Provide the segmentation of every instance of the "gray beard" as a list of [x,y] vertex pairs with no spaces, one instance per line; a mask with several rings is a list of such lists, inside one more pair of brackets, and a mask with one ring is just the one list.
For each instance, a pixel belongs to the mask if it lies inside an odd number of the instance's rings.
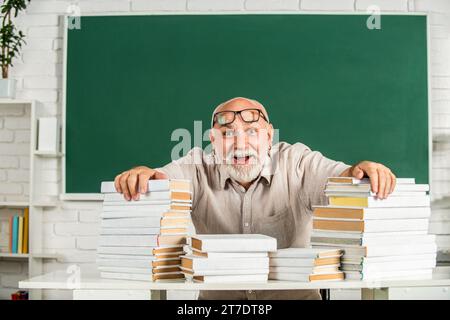
[[226,168],[229,175],[232,179],[238,182],[246,183],[250,182],[254,180],[258,177],[262,170],[262,165],[258,164],[254,164],[254,165],[247,166],[233,165],[226,165]]

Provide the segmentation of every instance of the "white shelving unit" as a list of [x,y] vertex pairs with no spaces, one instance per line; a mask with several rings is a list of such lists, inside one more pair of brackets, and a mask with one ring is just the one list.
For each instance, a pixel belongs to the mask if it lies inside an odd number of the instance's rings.
[[[46,195],[37,187],[40,181],[39,170],[43,163],[53,158],[60,158],[62,153],[41,153],[36,151],[37,131],[37,118],[46,115],[42,112],[38,102],[33,100],[11,99],[0,99],[0,108],[5,107],[30,108],[30,143],[29,198],[27,201],[0,201],[0,208],[10,208],[19,209],[29,207],[29,254],[0,253],[0,259],[12,259],[22,261],[28,264],[28,277],[32,277],[42,275],[43,271],[43,259],[56,259],[58,255],[43,252],[42,233],[42,217],[44,209],[56,206],[58,202],[58,196]],[[42,294],[41,290],[30,290],[29,295],[29,299],[40,299]]]

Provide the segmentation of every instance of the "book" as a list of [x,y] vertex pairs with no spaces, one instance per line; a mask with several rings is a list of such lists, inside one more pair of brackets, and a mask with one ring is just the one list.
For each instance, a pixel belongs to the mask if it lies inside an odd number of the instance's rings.
[[430,207],[430,199],[428,195],[425,196],[403,196],[389,197],[385,199],[380,199],[376,197],[346,197],[332,196],[328,197],[330,205],[339,206],[362,207],[369,207],[373,208],[378,207],[378,208],[383,207]]
[[194,282],[207,283],[263,283],[267,282],[268,278],[268,274],[259,274],[237,275],[218,275],[196,276],[190,276],[186,274],[186,278]]
[[291,273],[287,273],[269,272],[269,279],[283,281],[293,281],[304,282],[327,281],[339,281],[344,280],[344,273],[339,271],[338,272],[327,274],[311,274]]
[[406,255],[419,254],[431,253],[435,253],[437,248],[435,242],[431,243],[417,243],[412,246],[411,244],[402,244],[394,245],[390,244],[384,245],[375,245],[363,247],[349,247],[344,249],[345,255],[354,255],[367,257],[384,256]]
[[393,208],[367,208],[351,207],[329,206],[313,206],[313,216],[317,218],[332,218],[374,220],[389,219],[387,220],[396,219],[430,218],[431,210],[429,207],[413,207],[405,208],[401,207]]
[[13,222],[12,235],[13,233],[12,240],[12,253],[18,253],[18,238],[19,218],[18,216],[14,216],[13,218]]
[[430,268],[434,268],[436,265],[436,259],[428,259],[426,260],[422,259],[420,260],[392,261],[387,262],[375,263],[370,263],[366,262],[363,264],[351,264],[343,263],[340,268],[344,271],[359,271],[363,273],[378,272],[383,272],[401,270],[424,269]]
[[14,222],[14,218],[15,217],[11,216],[9,218],[9,251],[7,252],[12,253],[13,253],[13,241],[14,243],[13,236]]
[[[127,203],[144,203],[161,200],[182,201],[192,201],[192,192],[187,190],[182,190],[178,191],[172,190],[170,191],[149,192],[145,194],[140,194],[139,201],[130,201]],[[124,200],[123,194],[117,193],[105,193],[103,201],[108,205],[112,205],[118,202],[123,202]]]
[[23,248],[22,252],[26,254],[30,253],[29,252],[29,208],[25,208],[24,211],[23,230]]
[[351,271],[345,272],[345,280],[361,280],[365,281],[372,280],[370,281],[393,280],[428,280],[432,279],[432,268],[428,269],[402,270],[389,271],[383,272],[377,272],[363,273],[356,271]]
[[367,257],[360,255],[344,255],[341,260],[341,264],[373,264],[391,262],[405,262],[419,260],[436,260],[436,253],[426,253],[424,254],[420,253],[418,254],[394,255],[387,256],[383,256]]
[[161,219],[158,215],[157,217],[134,218],[112,219],[102,219],[100,225],[102,229],[105,228],[159,228]]
[[270,258],[270,267],[311,267],[316,266],[333,265],[340,264],[341,256],[335,257],[320,258],[310,259],[288,258],[285,257],[281,258]]
[[[159,180],[149,180],[147,186],[147,191],[150,192],[162,191],[177,190],[183,190],[190,191],[191,187],[190,180],[174,179],[168,180],[170,179],[163,179]],[[107,181],[101,183],[101,193],[118,193],[115,187],[113,181]]]
[[193,249],[192,251],[192,255],[201,257],[210,258],[245,258],[264,257],[268,257],[268,253],[266,252],[204,252]]
[[317,230],[334,230],[347,231],[368,232],[366,233],[375,232],[381,232],[383,231],[387,232],[402,231],[413,231],[428,230],[428,219],[400,219],[378,220],[341,219],[335,219],[335,220],[323,218],[313,218],[313,228]]
[[280,249],[275,252],[268,253],[271,258],[299,258],[312,259],[319,258],[340,257],[343,253],[342,249],[332,248],[286,248],[284,249]]
[[320,274],[335,273],[339,272],[340,265],[338,264],[334,264],[336,265],[313,266],[305,267],[287,267],[271,266],[269,269],[270,272],[279,273],[287,273],[312,274]]
[[[371,185],[368,183],[353,184],[343,183],[342,184],[338,183],[326,184],[325,192],[347,192],[351,193],[356,192],[370,193],[374,194],[371,191]],[[429,191],[429,184],[399,184],[397,183],[394,189],[393,193],[390,194],[390,196],[400,193],[407,192],[422,194]]]
[[[330,184],[338,183],[341,184],[348,184],[352,185],[357,184],[370,184],[370,182],[369,178],[358,179],[353,177],[330,177],[327,179],[327,183]],[[415,178],[396,178],[396,183],[397,185],[404,184],[415,184]]]
[[109,279],[126,280],[147,281],[152,281],[152,279],[150,275],[144,274],[126,273],[122,272],[100,272],[100,277],[102,278]]
[[165,244],[184,244],[186,240],[186,236],[172,235],[101,235],[99,238],[99,246],[107,246],[140,247],[157,246]]
[[213,235],[206,234],[202,235],[195,235],[191,237],[191,246],[199,251],[208,252],[262,252],[277,251],[277,242],[275,238],[259,234],[215,234]]
[[430,243],[435,241],[435,235],[425,234],[420,235],[397,235],[381,237],[370,237],[352,238],[330,237],[318,237],[314,235],[311,238],[311,245],[323,246],[327,247],[332,246],[342,247],[355,246],[367,246],[385,244],[397,244],[424,243]]
[[130,247],[123,247],[106,245],[104,246],[98,246],[97,249],[97,253],[100,254],[105,254],[126,255],[124,256],[131,255],[144,255],[149,256],[153,255],[153,249],[156,247],[152,246]]
[[219,275],[236,275],[259,274],[263,274],[267,275],[269,273],[269,269],[267,268],[263,268],[257,269],[253,268],[243,269],[227,269],[219,270],[215,269],[197,270],[189,269],[182,266],[181,265],[180,270],[184,273],[192,276],[196,276]]
[[103,267],[122,267],[143,268],[148,268],[151,266],[151,262],[155,260],[153,259],[144,260],[140,259],[139,260],[127,259],[110,259],[100,258],[96,261],[98,266]]
[[154,227],[150,227],[152,228],[101,228],[100,233],[100,235],[128,235],[132,234],[137,235],[156,235],[160,233],[160,228]]
[[18,254],[22,254],[23,252],[23,217],[19,216],[18,219],[19,219],[18,230],[18,237],[17,252]]
[[194,270],[215,270],[238,269],[255,269],[268,268],[269,264],[269,257],[247,258],[208,258],[200,257],[192,255],[185,255],[181,257],[181,266],[184,268]]

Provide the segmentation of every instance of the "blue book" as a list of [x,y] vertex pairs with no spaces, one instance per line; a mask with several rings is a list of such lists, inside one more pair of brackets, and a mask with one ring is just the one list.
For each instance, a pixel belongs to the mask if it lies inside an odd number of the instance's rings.
[[14,216],[13,219],[13,227],[12,232],[13,230],[12,241],[12,253],[18,253],[18,236],[19,220],[19,216]]

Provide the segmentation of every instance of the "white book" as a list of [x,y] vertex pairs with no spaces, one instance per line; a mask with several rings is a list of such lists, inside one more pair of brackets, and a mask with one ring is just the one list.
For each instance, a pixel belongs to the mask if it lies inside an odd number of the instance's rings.
[[443,235],[450,234],[450,221],[443,221],[437,222],[431,221],[433,222],[430,222],[429,232],[434,234]]
[[192,194],[192,191],[180,190],[173,190],[169,191],[154,191],[139,195],[139,200],[135,201],[129,201],[125,199],[123,194],[117,193],[106,193],[104,196],[104,203],[129,202],[127,203],[134,202],[146,202],[158,200],[164,200],[168,201],[172,200],[173,196],[173,192],[179,192]]
[[276,238],[260,234],[203,234],[201,235],[195,235],[191,237],[191,243],[192,247],[198,250],[206,252],[260,252],[277,251],[277,242]]
[[153,228],[101,228],[100,233],[102,235],[156,235],[160,233],[160,228],[155,227]]
[[400,236],[426,235],[427,235],[427,230],[413,231],[389,232],[374,232],[370,233],[347,231],[320,230],[313,230],[312,237],[327,237],[331,238],[354,239],[360,239],[367,238],[371,239],[380,238]]
[[339,271],[340,272],[330,273],[332,274],[315,275],[318,276],[331,277],[331,279],[315,280],[311,279],[312,275],[303,274],[299,273],[286,273],[270,272],[269,275],[269,279],[273,280],[286,281],[296,281],[300,282],[319,281],[342,281],[344,277],[343,273]]
[[151,275],[145,274],[140,274],[116,272],[101,272],[100,275],[101,278],[109,279],[126,280],[147,281],[152,281]]
[[435,243],[431,243],[427,244],[416,244],[412,245],[408,244],[394,245],[380,245],[355,248],[344,248],[345,255],[362,255],[367,257],[384,256],[406,255],[419,254],[436,253],[437,248]]
[[436,265],[436,259],[428,260],[416,260],[402,261],[398,261],[379,263],[363,263],[362,265],[348,264],[342,264],[341,269],[344,271],[351,270],[349,271],[355,270],[360,271],[364,273],[383,272],[402,270],[423,269],[434,268]]
[[111,246],[134,247],[139,247],[158,246],[158,235],[113,235],[115,236],[109,235],[100,235],[98,242],[100,246]]
[[[267,282],[268,278],[268,274],[250,274],[246,275],[219,275],[203,276],[199,276],[202,280],[193,279],[194,282],[213,283],[263,283]],[[187,279],[192,279],[189,275],[185,274]]]
[[406,270],[401,270],[382,272],[372,272],[368,273],[352,272],[345,272],[345,280],[361,280],[365,281],[386,280],[428,280],[432,279],[432,268],[428,269]]
[[[334,183],[328,184],[326,186],[325,192],[371,192],[371,185],[367,183],[361,184],[355,184],[353,185],[349,184],[345,184]],[[390,194],[390,196],[396,194],[404,192],[425,192],[429,191],[429,184],[396,184],[393,193]]]
[[162,203],[153,205],[152,206],[144,205],[139,205],[135,203],[131,203],[133,204],[127,205],[123,204],[114,206],[103,206],[102,211],[105,212],[115,212],[119,211],[120,212],[134,210],[132,211],[137,211],[153,213],[159,213],[161,214],[165,212],[170,210],[170,204],[166,204]]
[[330,257],[338,257],[342,255],[342,250],[335,248],[286,248],[284,249],[279,249],[275,252],[270,252],[269,255],[272,258],[297,258],[310,259]]
[[270,258],[270,267],[311,267],[311,268],[315,266],[315,259],[310,259],[290,258],[286,258],[282,257],[284,258]]
[[101,228],[156,228],[160,226],[161,217],[157,216],[157,217],[134,218],[112,219],[102,219],[100,223]]
[[[172,189],[182,189],[179,187],[176,186],[180,184],[186,185],[190,185],[191,181],[183,179],[165,179],[153,180],[153,179],[148,181],[147,188],[148,192],[164,191],[168,191]],[[114,185],[114,181],[105,181],[101,183],[101,193],[118,193]]]
[[148,211],[140,211],[132,210],[128,211],[124,210],[125,211],[102,211],[100,214],[100,218],[105,219],[109,219],[130,218],[140,218],[153,217],[157,217],[162,218],[164,213],[168,211],[161,212],[163,211],[154,211],[156,212]]
[[126,256],[131,255],[131,256],[135,255],[139,255],[152,256],[153,254],[153,249],[157,247],[156,246],[134,247],[128,247],[108,246],[101,246],[97,247],[97,253],[100,254],[105,254],[124,255]]
[[269,257],[249,258],[207,258],[190,255],[185,255],[181,256],[182,260],[182,265],[184,268],[191,269],[196,271],[203,270],[216,270],[239,269],[263,269],[269,267]]
[[[343,183],[352,185],[353,184],[370,184],[370,182],[369,178],[358,179],[353,177],[328,177],[327,183],[330,184],[338,183],[341,184]],[[415,178],[396,178],[396,183],[397,185],[404,184],[415,184]]]
[[133,255],[113,254],[103,254],[101,253],[96,256],[100,259],[104,259],[113,260],[117,259],[128,260],[139,260],[152,261],[156,260],[156,254],[155,256],[151,255]]
[[183,273],[196,276],[217,275],[238,275],[259,274],[266,274],[266,276],[269,272],[269,268],[253,269],[254,268],[248,269],[240,269],[218,270],[195,270],[189,269],[182,267],[180,267]]
[[422,235],[403,235],[387,237],[378,237],[355,239],[331,238],[311,237],[311,245],[316,246],[343,247],[341,248],[364,246],[397,244],[434,243],[435,241],[435,235],[427,234]]
[[[353,192],[333,191],[329,191],[325,190],[325,195],[328,197],[334,196],[339,197],[352,197],[363,198],[372,197],[377,198],[377,193],[371,191],[363,192]],[[403,191],[401,192],[393,192],[388,195],[388,197],[405,197],[409,196],[411,197],[426,196],[427,194],[426,192],[422,191]]]
[[339,272],[339,267],[340,267],[339,263],[334,265],[323,266],[309,267],[279,267],[273,266],[269,268],[270,272],[277,273],[297,273],[310,275],[311,274],[326,274]]
[[209,252],[205,253],[197,250],[196,249],[192,249],[191,251],[196,252],[198,252],[198,254],[207,254],[208,259],[209,258],[245,258],[264,257],[268,257],[268,252]]
[[152,268],[151,263],[154,259],[143,260],[117,259],[104,259],[100,258],[96,261],[98,266],[103,267],[120,267],[141,268]]
[[436,261],[436,253],[429,253],[427,254],[421,254],[401,255],[387,256],[369,257],[346,255],[342,256],[341,263],[344,264],[369,264],[367,265],[380,263],[401,262],[405,262],[413,260],[432,260]]
[[286,281],[305,282],[309,282],[309,274],[293,273],[286,273],[272,272],[272,270],[269,274],[269,279],[272,280]]
[[332,196],[328,197],[329,203],[331,205],[338,206],[367,207],[371,208],[392,207],[426,207],[430,206],[430,198],[427,194],[426,196],[403,196],[389,197],[385,199],[381,199],[372,196],[363,198],[357,197],[338,197]]
[[[349,209],[353,211],[362,211],[362,219],[367,220],[401,219],[428,218],[429,218],[431,214],[431,207],[409,207],[405,208],[403,207],[391,208],[387,207],[381,208],[371,208],[349,207],[345,207],[345,209]],[[332,212],[333,209],[342,210],[342,206],[333,206],[329,205],[327,206],[313,206],[314,209],[319,209],[324,208],[330,210],[330,213],[326,215],[328,217],[337,217]],[[318,216],[325,218],[325,214],[319,215],[314,214],[315,217]],[[341,217],[345,214],[337,216]]]
[[98,269],[103,272],[109,272],[128,273],[143,274],[152,276],[152,267],[141,268],[123,267],[107,267],[99,266]]
[[327,230],[324,224],[328,223],[333,230],[348,230],[350,224],[363,229],[364,233],[379,232],[413,231],[423,231],[428,230],[429,219],[406,219],[384,220],[369,220],[347,219],[326,219],[314,217],[314,230]]

